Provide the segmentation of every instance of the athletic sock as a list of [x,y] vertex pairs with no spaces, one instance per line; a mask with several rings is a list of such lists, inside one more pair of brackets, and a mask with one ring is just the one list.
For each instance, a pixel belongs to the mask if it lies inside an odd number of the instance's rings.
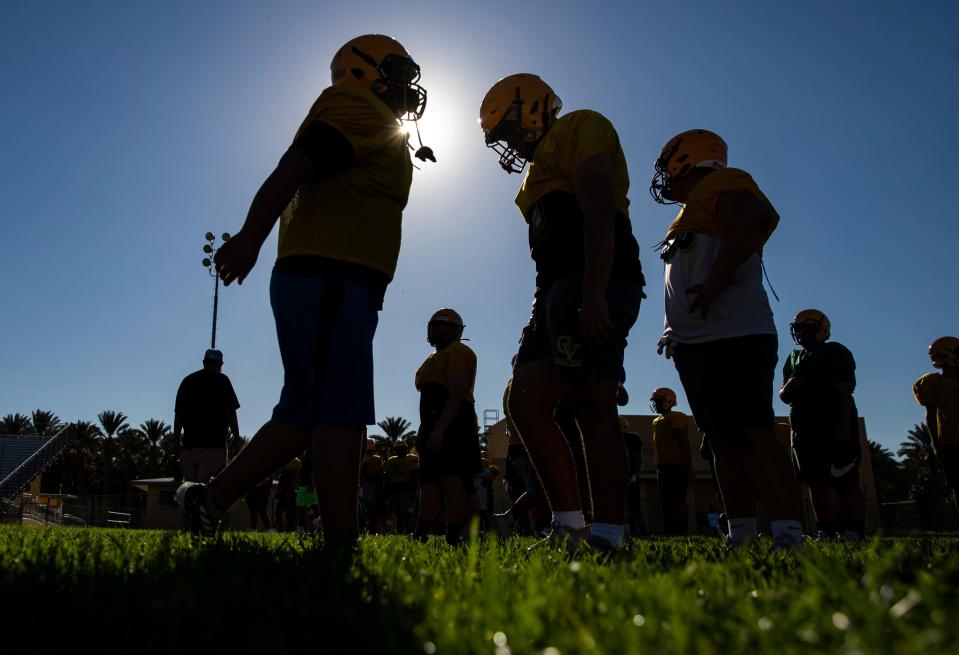
[[822,535],[828,538],[834,537],[840,532],[838,523],[833,522],[818,522],[818,528]]
[[595,522],[590,525],[590,534],[601,538],[618,548],[622,545],[625,529],[625,525],[621,524],[616,524]]
[[756,539],[758,531],[757,517],[728,518],[729,532],[729,537],[732,543],[740,543],[748,539]]
[[797,543],[801,543],[803,539],[802,527],[800,522],[796,520],[772,520],[771,527],[773,539],[777,541],[784,537]]
[[581,529],[585,528],[586,524],[583,513],[580,509],[576,511],[568,511],[552,512],[552,518],[553,522],[573,529]]

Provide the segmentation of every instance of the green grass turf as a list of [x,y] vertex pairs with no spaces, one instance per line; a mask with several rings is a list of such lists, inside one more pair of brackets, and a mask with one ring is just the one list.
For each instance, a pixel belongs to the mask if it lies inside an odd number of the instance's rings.
[[425,545],[396,537],[365,537],[353,563],[323,557],[319,541],[278,534],[230,533],[216,540],[201,540],[174,532],[0,527],[0,622],[3,634],[30,634],[47,646],[100,643],[111,652],[190,652],[210,648],[244,652],[469,653],[724,653],[924,653],[959,652],[959,542],[955,539],[881,539],[862,545],[812,543],[799,553],[775,553],[764,543],[726,555],[715,538],[663,538],[635,543],[621,558],[604,563],[586,555],[577,561],[554,552],[525,553],[529,539],[483,540],[453,551],[437,538]]

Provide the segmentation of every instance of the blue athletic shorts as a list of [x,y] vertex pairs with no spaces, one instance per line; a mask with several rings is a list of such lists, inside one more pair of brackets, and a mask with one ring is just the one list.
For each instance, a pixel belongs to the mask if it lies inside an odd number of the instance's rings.
[[336,273],[305,276],[273,272],[270,285],[270,295],[284,370],[284,383],[279,402],[274,408],[272,420],[300,427],[312,428],[318,425],[348,427],[369,425],[375,423],[372,344],[378,320],[379,300],[369,287]]

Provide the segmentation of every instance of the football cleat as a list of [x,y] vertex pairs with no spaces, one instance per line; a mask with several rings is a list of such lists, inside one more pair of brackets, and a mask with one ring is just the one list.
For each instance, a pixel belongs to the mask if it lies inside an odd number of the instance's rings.
[[215,536],[221,517],[213,511],[209,496],[209,489],[206,484],[194,482],[185,482],[180,485],[175,493],[175,498],[180,508],[186,530],[196,535],[210,537]]
[[552,550],[557,550],[562,549],[571,554],[578,551],[582,543],[586,540],[589,535],[589,526],[579,529],[553,522],[550,531],[544,538],[530,546],[526,552],[532,552],[544,548]]

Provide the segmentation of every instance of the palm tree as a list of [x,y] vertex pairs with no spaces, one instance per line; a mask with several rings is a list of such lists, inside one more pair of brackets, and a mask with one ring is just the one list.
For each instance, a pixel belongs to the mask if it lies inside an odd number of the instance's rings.
[[171,432],[171,428],[164,421],[152,418],[140,424],[139,428],[151,445],[150,452],[150,461],[151,475],[155,475],[159,473],[159,462],[158,453],[160,441]]
[[409,421],[401,417],[388,417],[376,425],[383,430],[386,439],[392,447],[399,438],[410,438],[414,433],[409,429],[413,426]]
[[949,489],[945,486],[943,470],[939,459],[935,454],[931,436],[925,423],[921,423],[909,430],[906,440],[902,442],[897,453],[902,459],[902,466],[904,473],[904,485],[909,491],[910,499],[917,501],[923,528],[931,528],[935,526],[934,509],[938,502],[948,497]]
[[14,414],[9,414],[0,419],[0,434],[15,436],[31,434],[32,430],[32,425],[29,417],[18,413]]
[[130,481],[142,477],[146,472],[150,454],[150,443],[142,431],[128,426],[119,430],[116,437],[117,452],[116,457],[115,481],[119,487],[126,489]]
[[874,477],[879,503],[905,500],[906,488],[902,466],[894,457],[891,451],[871,439],[868,443],[871,453],[871,458]]
[[103,474],[103,491],[107,494],[112,493],[112,478],[115,436],[122,429],[127,426],[128,417],[121,412],[109,410],[104,410],[97,415],[104,437],[101,441]]
[[62,421],[52,412],[38,409],[32,413],[32,423],[34,434],[42,436],[52,436],[58,433],[64,426]]
[[928,456],[931,450],[932,440],[928,428],[925,423],[920,423],[908,431],[906,440],[901,443],[897,455],[906,459],[916,458],[921,459]]
[[86,495],[90,493],[94,477],[98,468],[96,460],[99,449],[97,443],[102,434],[99,428],[91,422],[78,420],[68,425],[72,438],[72,444],[69,450],[70,454],[69,461],[77,495]]

